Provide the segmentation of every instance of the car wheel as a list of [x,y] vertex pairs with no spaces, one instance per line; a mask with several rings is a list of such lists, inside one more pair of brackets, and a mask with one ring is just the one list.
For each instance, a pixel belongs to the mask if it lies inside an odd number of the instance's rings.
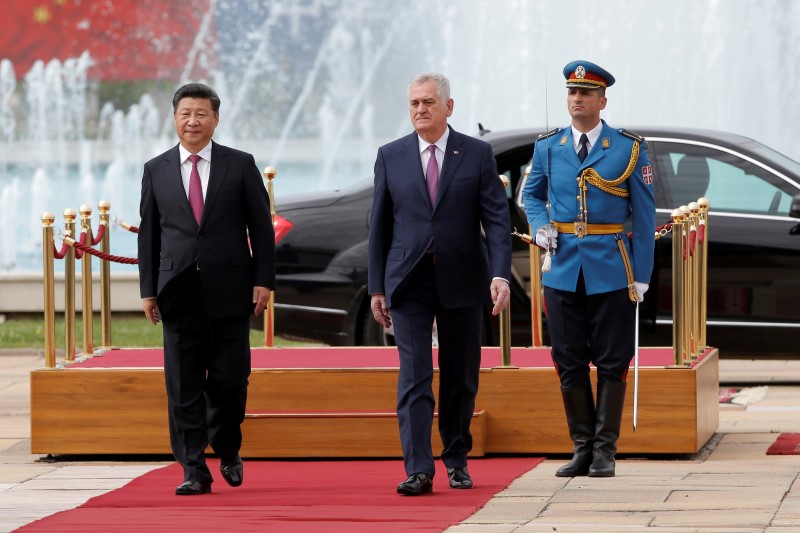
[[[383,328],[370,316],[366,316],[364,320],[363,333],[364,345],[373,346],[396,346],[396,344],[393,327]],[[432,332],[432,347],[438,347],[438,333],[435,321]]]
[[387,330],[375,321],[371,314],[365,314],[362,327],[363,344],[367,346],[390,346],[394,345],[393,340],[393,335],[387,334]]

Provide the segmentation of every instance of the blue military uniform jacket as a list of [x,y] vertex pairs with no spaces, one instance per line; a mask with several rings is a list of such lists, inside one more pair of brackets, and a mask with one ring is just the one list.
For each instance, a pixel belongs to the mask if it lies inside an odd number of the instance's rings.
[[574,149],[571,128],[556,130],[539,138],[535,144],[530,175],[523,191],[523,201],[532,232],[552,221],[571,224],[579,219],[579,178],[585,169],[594,169],[601,179],[600,184],[604,186],[629,172],[629,177],[614,187],[628,192],[628,197],[617,196],[590,183],[586,184],[585,198],[586,220],[588,224],[625,224],[630,217],[632,223],[632,239],[623,232],[612,234],[590,234],[580,238],[574,234],[559,232],[557,239],[557,247],[551,259],[551,270],[543,274],[543,286],[575,292],[579,274],[582,269],[587,294],[597,294],[627,288],[628,282],[624,260],[617,244],[618,238],[623,241],[629,257],[634,281],[649,284],[654,260],[655,208],[652,171],[644,139],[626,131],[613,129],[604,122],[600,137],[582,164]]

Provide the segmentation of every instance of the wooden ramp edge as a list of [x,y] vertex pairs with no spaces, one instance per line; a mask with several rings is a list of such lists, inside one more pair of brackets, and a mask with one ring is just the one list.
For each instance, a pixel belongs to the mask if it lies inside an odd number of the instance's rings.
[[[397,369],[253,369],[248,395],[248,416],[243,426],[244,440],[243,455],[250,457],[400,457],[395,404]],[[31,372],[31,453],[39,454],[170,454],[163,369],[44,369]],[[690,368],[640,367],[638,431],[632,432],[633,382],[629,383],[618,452],[622,454],[677,454],[696,453],[718,429],[719,360],[716,348]],[[571,452],[558,380],[552,368],[482,368],[473,426],[474,455],[501,453],[559,454]],[[435,451],[441,450],[435,421],[432,436]],[[438,391],[437,376],[432,387]],[[306,413],[289,416],[281,413]]]

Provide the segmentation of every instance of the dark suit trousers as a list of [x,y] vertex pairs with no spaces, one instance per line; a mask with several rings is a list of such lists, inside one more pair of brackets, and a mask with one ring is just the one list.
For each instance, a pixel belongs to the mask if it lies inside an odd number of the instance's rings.
[[587,295],[582,272],[579,276],[576,292],[563,291],[545,287],[544,292],[547,309],[547,322],[552,348],[553,361],[563,387],[579,387],[590,383],[590,362],[595,365],[599,382],[624,382],[634,351],[635,306],[630,300],[626,289],[591,295]]
[[222,460],[232,460],[239,452],[242,440],[240,425],[244,421],[248,380],[250,372],[249,316],[235,317],[210,317],[202,304],[199,272],[193,266],[175,278],[163,289],[158,301],[163,323],[166,385],[168,400],[170,438],[173,454],[184,469],[184,479],[208,483],[213,480],[206,464],[204,451],[209,444]]
[[453,468],[467,466],[467,453],[472,449],[472,437],[469,429],[475,405],[479,379],[482,306],[446,308],[441,305],[435,280],[435,267],[431,255],[427,254],[414,269],[406,283],[393,297],[393,304],[390,310],[400,357],[397,409],[406,474],[420,473],[435,474],[435,467],[431,445],[431,435],[435,403],[432,387],[433,372],[431,331],[436,318],[439,342],[439,429],[443,444],[442,458],[446,466]]

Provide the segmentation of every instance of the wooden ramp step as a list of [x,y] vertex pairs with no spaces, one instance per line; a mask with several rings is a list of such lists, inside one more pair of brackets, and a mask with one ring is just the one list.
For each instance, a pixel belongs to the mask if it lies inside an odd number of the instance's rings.
[[[240,454],[244,457],[273,457],[277,458],[304,457],[402,457],[397,416],[395,412],[375,411],[279,411],[247,413],[242,427],[244,445]],[[484,410],[474,412],[471,427],[473,447],[470,457],[485,456],[488,416]],[[432,449],[436,455],[442,450],[442,443],[438,433],[438,412],[434,417],[432,436]]]

